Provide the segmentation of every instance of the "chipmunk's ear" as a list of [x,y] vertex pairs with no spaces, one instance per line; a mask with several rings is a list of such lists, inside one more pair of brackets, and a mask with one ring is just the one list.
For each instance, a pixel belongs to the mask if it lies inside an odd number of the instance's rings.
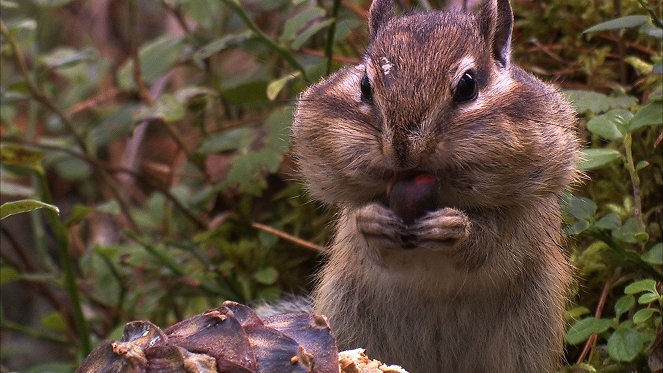
[[369,31],[371,38],[374,38],[380,28],[395,16],[394,9],[394,4],[393,0],[373,0],[369,10]]
[[495,59],[500,62],[502,66],[506,66],[509,62],[511,49],[511,39],[513,20],[513,15],[509,0],[484,0],[479,11],[478,19],[481,32],[485,39],[491,47],[491,51]]

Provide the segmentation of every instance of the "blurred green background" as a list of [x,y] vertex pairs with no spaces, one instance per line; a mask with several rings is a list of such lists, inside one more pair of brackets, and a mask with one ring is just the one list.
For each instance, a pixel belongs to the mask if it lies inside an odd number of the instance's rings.
[[[248,304],[309,291],[322,256],[319,251],[329,238],[335,210],[310,200],[300,182],[288,148],[292,109],[298,92],[344,65],[358,62],[368,40],[365,22],[369,1],[310,0],[78,0],[0,0],[1,18],[0,52],[1,192],[2,209],[0,259],[0,372],[71,372],[92,347],[105,339],[119,339],[124,322],[146,318],[163,327],[230,299]],[[645,372],[663,368],[661,321],[663,265],[662,83],[661,44],[663,37],[660,0],[512,0],[515,15],[514,60],[527,70],[562,87],[578,111],[587,180],[566,197],[566,249],[577,269],[577,281],[568,309],[567,361],[564,371]],[[397,1],[403,9],[441,8],[443,1]]]

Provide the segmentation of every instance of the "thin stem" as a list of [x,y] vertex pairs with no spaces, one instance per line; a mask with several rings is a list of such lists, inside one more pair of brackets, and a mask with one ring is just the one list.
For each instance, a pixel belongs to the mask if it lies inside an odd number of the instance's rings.
[[171,4],[166,1],[162,0],[161,2],[164,7],[173,15],[181,29],[187,34],[191,33],[191,30],[185,19],[179,6],[175,6]]
[[77,144],[85,151],[87,151],[87,147],[82,135],[78,133],[71,119],[46,95],[44,91],[37,87],[28,69],[26,61],[17,44],[15,39],[9,32],[4,23],[0,19],[0,32],[9,44],[14,58],[33,98],[58,116],[64,125],[73,135]]
[[624,137],[624,143],[626,159],[625,160],[625,167],[627,170],[631,179],[634,201],[634,215],[636,219],[639,231],[644,231],[644,224],[642,214],[642,203],[640,195],[640,181],[639,176],[635,167],[632,151],[632,133],[627,133]]
[[[153,256],[173,273],[178,276],[188,279],[190,278],[184,268],[161,250],[160,250],[135,233],[130,231],[125,231],[125,234],[130,238],[142,246],[147,252]],[[198,286],[208,294],[211,295],[216,296],[222,293],[219,289],[215,289],[205,282],[199,282]]]
[[331,73],[333,57],[333,47],[338,16],[339,8],[340,10],[341,0],[334,0],[332,8],[332,12],[331,16],[333,20],[329,27],[326,40],[325,51],[325,56],[327,60],[326,75],[328,75]]
[[[184,215],[187,218],[200,229],[205,229],[207,226],[205,222],[199,219],[192,213],[171,193],[165,188],[158,183],[152,182],[143,175],[130,169],[118,167],[112,167],[103,162],[84,153],[82,153],[66,148],[17,139],[4,140],[9,143],[23,144],[39,148],[63,152],[88,163],[96,169],[111,173],[122,173],[130,175],[147,186],[156,189],[160,192],[176,206]],[[133,221],[128,211],[123,210],[129,206],[123,208],[122,201],[118,199],[121,209],[124,213],[125,217],[131,218],[130,223],[132,230],[137,231],[139,230]],[[112,187],[110,191],[116,191]]]
[[68,345],[69,341],[59,337],[48,334],[43,333],[39,331],[32,329],[20,324],[9,321],[2,319],[4,320],[0,320],[0,329],[7,330],[27,335],[34,338],[48,341],[63,345]]
[[255,228],[275,235],[286,240],[305,248],[319,253],[323,251],[323,248],[320,246],[291,235],[289,234],[264,224],[255,222],[252,222],[251,225]]
[[143,101],[151,106],[154,101],[147,88],[141,70],[140,60],[138,50],[137,15],[136,4],[135,0],[130,0],[128,3],[128,21],[129,35],[130,51],[133,62],[133,76],[139,95]]
[[290,52],[277,43],[261,30],[258,27],[251,18],[240,5],[239,0],[221,0],[222,2],[235,11],[249,29],[254,32],[259,39],[283,58],[294,68],[300,71],[304,80],[308,81],[306,72],[302,65],[297,62]]
[[[33,98],[40,103],[45,106],[58,116],[67,129],[73,135],[76,142],[83,152],[88,153],[88,148],[82,135],[77,132],[73,123],[64,111],[60,110],[54,102],[41,90],[37,87],[28,70],[25,60],[18,47],[15,40],[10,34],[2,21],[0,21],[0,31],[9,43],[16,61],[23,77]],[[111,187],[111,192],[118,201],[130,225],[137,230],[135,223],[129,214],[127,204],[119,193],[115,189]],[[106,174],[101,173],[103,183],[107,184],[112,182],[111,178]]]
[[[70,299],[75,324],[80,346],[80,351],[82,356],[86,356],[90,353],[91,347],[89,327],[82,310],[82,305],[76,281],[76,275],[74,267],[74,260],[70,254],[67,237],[67,233],[63,224],[56,213],[50,210],[45,213],[50,221],[57,245],[58,253],[64,273],[64,285]],[[39,181],[42,201],[53,204],[53,200],[44,175],[39,173]]]
[[663,29],[663,22],[659,17],[656,12],[646,1],[647,0],[638,0],[638,1],[643,8],[648,12],[652,21],[654,25],[655,26],[661,29]]
[[[614,283],[618,278],[621,273],[621,267],[617,267],[609,278],[604,284],[595,312],[594,317],[598,319],[601,318],[603,309],[604,309],[607,298]],[[597,334],[592,334],[588,339],[584,346],[583,350],[577,360],[576,364],[580,364],[586,359],[588,355],[595,345],[598,339]]]

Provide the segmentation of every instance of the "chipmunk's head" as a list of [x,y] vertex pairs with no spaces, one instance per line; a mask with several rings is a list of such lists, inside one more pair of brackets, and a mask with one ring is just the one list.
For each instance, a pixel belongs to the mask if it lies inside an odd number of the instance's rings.
[[[421,175],[431,175],[440,180],[440,204],[451,206],[492,206],[505,202],[497,196],[530,193],[537,187],[542,192],[556,191],[568,182],[569,175],[553,175],[544,170],[551,149],[546,150],[546,136],[550,143],[557,142],[563,130],[549,123],[572,122],[565,103],[559,104],[556,91],[513,66],[510,60],[513,14],[508,0],[484,0],[475,11],[452,9],[396,16],[392,0],[375,0],[369,9],[369,25],[370,41],[361,64],[343,69],[308,90],[300,98],[293,128],[295,150],[312,193],[324,202],[358,204],[385,198],[385,186]],[[576,149],[572,143],[563,152],[565,156]],[[570,164],[563,165],[565,170],[573,169],[573,156]]]
[[360,86],[361,99],[366,111],[372,111],[376,122],[382,129],[382,149],[394,168],[413,168],[422,167],[430,153],[434,152],[441,135],[461,116],[468,115],[486,106],[486,102],[495,96],[497,85],[508,85],[510,80],[505,71],[509,65],[511,30],[513,17],[508,0],[485,1],[476,15],[456,8],[446,12],[421,13],[403,17],[395,17],[392,0],[378,0],[373,2],[369,12],[369,27],[371,42],[365,54]]

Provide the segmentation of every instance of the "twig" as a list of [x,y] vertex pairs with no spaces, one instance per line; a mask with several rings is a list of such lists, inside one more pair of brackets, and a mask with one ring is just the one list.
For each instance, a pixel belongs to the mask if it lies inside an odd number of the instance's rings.
[[328,75],[331,73],[333,52],[333,45],[334,41],[337,22],[338,13],[341,5],[341,0],[334,0],[332,10],[331,16],[333,20],[329,27],[326,40],[325,51],[325,57],[327,58],[326,75]]
[[79,134],[70,118],[45,94],[45,92],[39,89],[32,78],[28,69],[25,59],[18,46],[14,38],[8,31],[4,23],[0,19],[0,32],[9,44],[15,60],[31,94],[34,99],[46,107],[58,116],[66,128],[71,132],[79,146],[86,152],[87,148],[83,136]]
[[139,95],[143,101],[150,105],[155,101],[147,89],[145,83],[141,70],[141,67],[138,49],[137,20],[136,15],[137,15],[136,4],[135,0],[130,0],[128,3],[128,20],[130,51],[133,62],[133,77],[136,84]]
[[[9,33],[2,21],[0,21],[0,32],[10,44],[14,57],[24,78],[30,92],[33,98],[48,108],[58,116],[66,127],[72,134],[79,147],[87,154],[88,149],[82,136],[77,132],[73,123],[66,113],[61,110],[55,104],[44,92],[38,89],[31,77],[24,59],[14,39]],[[127,204],[117,192],[111,187],[111,192],[119,202],[121,207],[125,213],[125,216],[130,224],[135,228],[135,223],[129,214]],[[108,183],[109,179],[108,175],[101,173],[102,182]]]
[[[120,167],[112,167],[101,161],[85,154],[73,150],[52,145],[43,144],[36,142],[17,139],[9,139],[5,142],[14,143],[32,146],[43,149],[53,150],[63,152],[88,163],[95,168],[104,170],[111,173],[124,173],[132,176],[149,187],[156,189],[164,195],[168,199],[190,220],[199,228],[204,229],[207,227],[206,223],[200,220],[187,210],[185,206],[171,193],[157,183],[153,183],[143,175],[133,170]],[[137,231],[139,230],[133,222],[132,230]]]
[[317,252],[323,251],[322,247],[289,234],[267,225],[261,223],[253,222],[250,224],[255,228],[272,234],[310,250]]
[[179,25],[186,34],[191,33],[191,30],[185,19],[179,6],[174,6],[166,1],[162,0],[161,2],[164,7],[173,15]]
[[645,231],[644,223],[642,215],[642,202],[640,192],[640,180],[637,169],[636,171],[632,151],[632,134],[628,133],[624,136],[624,146],[626,158],[624,162],[625,167],[629,173],[631,179],[634,202],[634,213],[639,231]]
[[[134,232],[126,231],[127,236],[143,247],[146,251],[157,259],[161,263],[165,266],[174,274],[187,280],[191,280],[186,271],[179,263],[162,251]],[[208,294],[213,295],[218,295],[221,291],[212,287],[207,283],[200,281],[198,286]]]
[[68,115],[73,115],[96,106],[107,100],[111,99],[115,97],[120,93],[119,89],[115,87],[111,87],[111,88],[104,91],[93,97],[81,102],[79,102],[74,105],[67,110]]
[[[82,304],[77,282],[74,259],[69,250],[68,238],[66,229],[59,217],[55,212],[48,210],[45,213],[50,222],[55,240],[59,258],[64,274],[64,287],[68,295],[73,315],[74,323],[80,346],[80,352],[82,356],[88,355],[91,350],[91,344],[89,326],[82,309]],[[53,204],[53,199],[49,189],[45,175],[42,173],[37,173],[37,177],[41,194],[40,199],[48,204]]]
[[0,320],[0,329],[8,330],[24,334],[30,336],[34,338],[45,340],[59,344],[67,345],[70,343],[66,340],[49,334],[42,333],[36,330],[32,329],[20,324],[5,320]]
[[[55,309],[60,311],[63,315],[67,314],[65,306],[62,301],[55,296],[49,287],[44,284],[22,280],[28,287],[33,288],[38,293],[42,295],[51,305]],[[27,251],[4,226],[0,226],[1,231],[10,242],[15,251],[23,263],[24,268],[22,270],[28,273],[35,273],[39,271],[26,256]],[[0,257],[11,265],[17,269],[21,269],[19,263],[17,263],[10,257],[4,254],[0,250]],[[72,335],[72,339],[76,338]],[[72,319],[67,321],[72,322]]]
[[251,18],[240,5],[239,1],[227,0],[220,0],[237,13],[247,27],[254,32],[258,39],[264,43],[287,61],[290,65],[301,73],[304,80],[308,81],[306,70],[303,67],[292,55],[292,54],[276,42],[261,30],[258,27]]
[[[621,267],[617,267],[613,273],[610,277],[605,283],[600,296],[595,312],[594,317],[598,319],[601,318],[604,307],[608,296],[613,284],[621,273]],[[597,334],[592,334],[588,339],[584,346],[583,350],[580,355],[577,361],[577,365],[581,363],[587,358],[587,356],[596,344],[598,338]]]

